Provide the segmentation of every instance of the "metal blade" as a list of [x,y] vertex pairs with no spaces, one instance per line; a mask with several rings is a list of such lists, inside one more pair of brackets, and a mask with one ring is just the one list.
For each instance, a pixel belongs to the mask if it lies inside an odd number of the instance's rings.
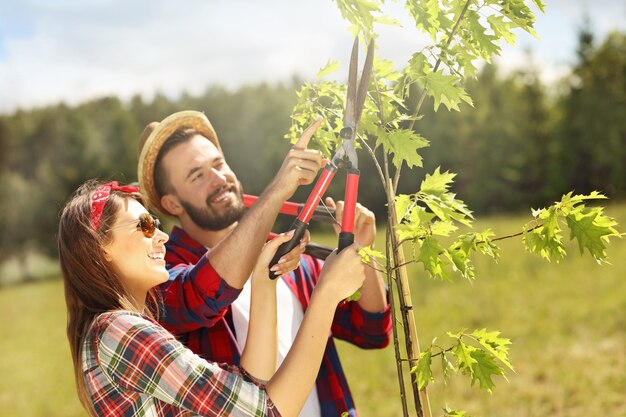
[[356,126],[363,110],[368,88],[370,77],[372,72],[374,52],[374,40],[372,39],[368,46],[368,50],[364,67],[362,72],[355,104],[355,117],[354,122]]
[[352,50],[349,69],[348,88],[347,87],[346,105],[343,122],[344,122],[344,127],[354,128],[356,123],[356,115],[355,102],[357,94],[357,90],[358,52],[359,42],[358,35],[355,39]]

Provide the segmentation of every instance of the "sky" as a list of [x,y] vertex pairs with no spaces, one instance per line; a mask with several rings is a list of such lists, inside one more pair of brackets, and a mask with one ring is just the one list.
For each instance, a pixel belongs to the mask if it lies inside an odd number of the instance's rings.
[[[71,105],[108,95],[115,95],[125,100],[138,94],[150,100],[157,91],[174,98],[184,91],[190,94],[201,94],[210,85],[219,84],[232,89],[251,83],[288,81],[295,75],[311,80],[328,59],[347,61],[352,41],[348,27],[332,0],[70,0],[0,0],[0,114],[63,102]],[[590,17],[592,29],[600,40],[611,30],[626,31],[626,0],[548,0],[545,15],[535,9],[537,20],[535,27],[540,40],[519,31],[516,47],[503,45],[503,55],[497,62],[505,70],[529,65],[528,50],[532,53],[532,64],[539,70],[544,81],[551,82],[563,76],[575,60],[576,34],[586,14]],[[383,28],[378,43],[378,52],[382,58],[403,62],[415,51],[424,46],[423,39],[415,35],[403,14],[402,3],[387,0],[385,11],[405,24],[405,28]]]

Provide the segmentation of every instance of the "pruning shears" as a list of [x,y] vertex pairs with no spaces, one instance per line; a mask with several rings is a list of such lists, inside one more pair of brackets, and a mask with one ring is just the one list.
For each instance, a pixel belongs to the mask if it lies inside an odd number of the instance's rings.
[[[281,245],[270,263],[270,267],[276,264],[281,257],[289,252],[298,245],[305,232],[322,196],[325,192],[338,169],[345,169],[347,173],[343,215],[338,243],[338,251],[342,250],[354,242],[354,223],[360,172],[358,168],[358,159],[355,147],[357,125],[363,110],[373,64],[374,44],[373,39],[368,45],[367,54],[361,75],[361,79],[357,82],[359,40],[356,36],[353,46],[350,61],[346,103],[343,120],[343,127],[339,133],[343,141],[341,146],[333,156],[330,162],[326,164],[312,191],[303,207],[289,229],[294,231],[294,235],[291,240]],[[276,279],[277,275],[270,271],[270,279]]]

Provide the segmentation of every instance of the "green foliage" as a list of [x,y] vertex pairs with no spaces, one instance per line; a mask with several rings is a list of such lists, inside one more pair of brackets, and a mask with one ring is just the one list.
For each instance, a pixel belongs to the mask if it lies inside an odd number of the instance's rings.
[[367,247],[363,247],[358,251],[361,258],[364,263],[369,265],[374,264],[380,264],[386,262],[386,258],[383,253],[374,249],[370,246],[365,246]]
[[[468,375],[473,386],[477,381],[480,388],[491,393],[495,386],[493,376],[504,376],[504,369],[501,364],[513,371],[513,368],[509,361],[508,354],[508,346],[512,342],[508,339],[499,337],[500,331],[488,332],[485,328],[468,333],[464,329],[456,333],[447,332],[454,341],[451,347],[443,348],[435,344],[436,339],[427,350],[422,352],[416,366],[411,369],[411,373],[416,373],[419,389],[423,389],[431,382],[435,381],[432,368],[432,358],[439,355],[442,359],[441,363],[444,382],[448,380],[452,371],[458,374]],[[455,363],[451,362],[446,355],[451,355]],[[433,349],[439,350],[434,354]]]
[[[492,231],[462,233],[454,237],[460,226],[472,227],[473,214],[451,189],[455,175],[438,167],[430,174],[426,174],[418,191],[412,194],[395,193],[401,169],[405,163],[409,169],[423,166],[423,158],[417,151],[429,145],[428,136],[415,129],[415,123],[421,119],[422,104],[430,96],[435,113],[443,105],[449,110],[460,110],[460,103],[474,104],[465,86],[466,79],[476,76],[476,60],[489,61],[501,52],[499,41],[514,43],[513,29],[520,28],[534,35],[534,14],[522,0],[455,1],[413,0],[406,2],[406,9],[414,20],[416,28],[430,37],[432,44],[413,54],[401,72],[395,71],[392,64],[377,62],[358,134],[364,145],[368,147],[376,165],[390,206],[395,203],[397,223],[388,225],[401,243],[411,242],[414,252],[414,261],[422,265],[430,277],[449,281],[452,270],[469,280],[475,279],[474,267],[470,260],[472,252],[479,252],[497,260],[499,253]],[[585,247],[598,262],[606,259],[606,243],[610,237],[620,235],[613,220],[604,216],[601,208],[587,208],[584,201],[600,198],[599,194],[572,197],[571,193],[549,208],[533,212],[537,223],[531,228],[525,225],[523,233],[525,247],[547,259],[560,260],[565,254],[559,218],[565,220],[582,253]],[[451,363],[445,353],[456,359],[455,372],[469,375],[472,383],[491,393],[494,387],[493,376],[504,376],[504,366],[513,369],[508,359],[508,339],[499,337],[499,332],[488,332],[484,329],[468,333],[448,333],[456,341],[452,347],[440,351],[445,382]],[[292,114],[292,132],[300,132],[313,116],[308,109],[318,107],[317,113],[326,112],[331,115],[330,128],[320,136],[338,140],[336,119],[341,115],[339,100],[330,100],[331,106],[325,107],[321,99],[330,94],[308,93],[317,87],[306,86],[300,93],[299,103]],[[380,13],[381,1],[337,1],[343,17],[352,23],[353,35],[370,39],[374,30],[374,14]],[[431,370],[433,353],[433,345],[421,354],[411,372],[416,373],[417,389],[425,388],[434,378]],[[418,85],[419,93],[415,110],[410,109],[409,98],[414,85]],[[331,96],[338,98],[344,93],[335,85]],[[543,12],[544,4],[537,0],[533,4]],[[442,239],[453,239],[447,248]],[[332,148],[327,142],[321,146],[328,151]],[[464,413],[445,410],[450,415]],[[390,163],[395,169],[392,174]]]
[[366,34],[368,38],[374,36],[374,23],[379,23],[398,26],[398,22],[383,15],[380,9],[382,2],[374,0],[335,0],[336,3],[344,19],[351,23],[351,30],[354,35],[361,33]]
[[429,382],[434,381],[434,379],[431,368],[432,358],[430,348],[428,350],[421,352],[417,365],[411,369],[411,373],[416,373],[417,377],[418,385],[419,389],[423,389],[427,386]]
[[531,252],[540,254],[544,258],[548,260],[553,259],[558,262],[566,253],[562,240],[562,229],[563,219],[570,230],[570,240],[577,240],[582,255],[585,249],[599,262],[605,262],[607,258],[606,245],[611,237],[621,237],[622,235],[613,227],[618,224],[612,219],[603,214],[603,207],[586,207],[584,202],[590,200],[607,199],[604,195],[594,191],[588,195],[572,195],[572,192],[564,195],[560,201],[547,208],[533,211],[533,215],[536,220],[536,225],[527,224],[524,233],[524,241],[526,249]]
[[450,409],[450,408],[446,406],[443,410],[444,412],[444,417],[471,417],[470,415],[466,414],[466,412],[467,411]]

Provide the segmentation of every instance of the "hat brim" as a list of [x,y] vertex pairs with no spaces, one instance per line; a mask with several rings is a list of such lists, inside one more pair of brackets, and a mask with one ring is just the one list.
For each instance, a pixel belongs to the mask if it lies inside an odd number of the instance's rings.
[[150,209],[156,211],[160,214],[165,215],[170,215],[161,205],[160,198],[156,191],[154,180],[154,171],[156,161],[163,145],[176,131],[186,129],[192,129],[197,131],[212,142],[221,153],[221,148],[216,133],[208,119],[203,113],[195,111],[181,111],[173,114],[165,118],[159,123],[152,123],[146,127],[146,130],[152,129],[145,140],[141,149],[138,162],[138,179],[141,191]]

